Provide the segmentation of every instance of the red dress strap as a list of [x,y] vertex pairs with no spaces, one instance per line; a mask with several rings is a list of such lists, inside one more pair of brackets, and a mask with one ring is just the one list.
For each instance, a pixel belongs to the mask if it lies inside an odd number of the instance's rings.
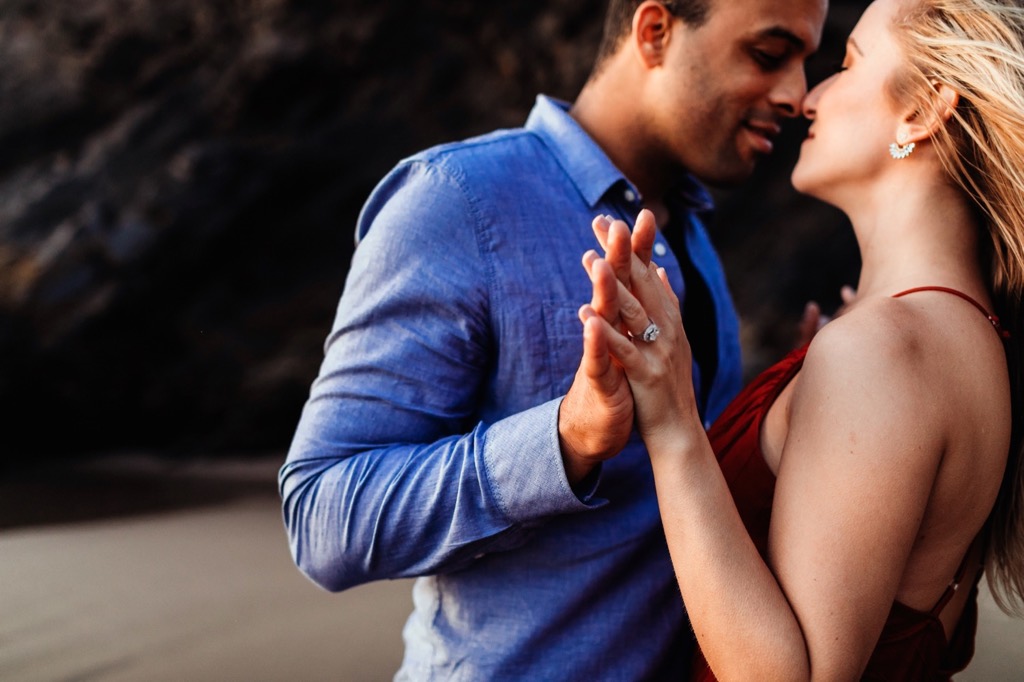
[[974,549],[981,539],[980,534],[969,546],[953,579],[949,584],[940,598],[932,608],[930,613],[937,618],[946,605],[953,597],[962,583],[967,573],[970,558]]
[[976,308],[989,320],[1002,339],[1009,339],[1010,335],[1009,331],[1003,329],[997,316],[988,312],[983,306],[970,296],[958,290],[946,287],[938,286],[923,286],[906,290],[893,295],[893,299],[910,294],[923,291],[935,291],[947,293],[957,296],[973,305]]

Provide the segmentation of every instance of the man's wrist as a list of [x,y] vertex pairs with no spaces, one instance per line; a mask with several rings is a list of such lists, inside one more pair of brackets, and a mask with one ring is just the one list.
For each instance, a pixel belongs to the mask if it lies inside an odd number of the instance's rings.
[[571,487],[575,490],[597,469],[597,461],[581,457],[568,445],[564,436],[561,433],[559,438],[563,467],[568,481]]
[[602,464],[598,463],[591,466],[588,473],[577,481],[569,481],[571,489],[578,499],[585,502],[589,500],[595,493],[602,469]]

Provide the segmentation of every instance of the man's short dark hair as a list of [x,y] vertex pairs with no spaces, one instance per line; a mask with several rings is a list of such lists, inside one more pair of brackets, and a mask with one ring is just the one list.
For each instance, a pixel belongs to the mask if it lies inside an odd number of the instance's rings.
[[[604,61],[616,51],[620,43],[631,31],[633,16],[637,8],[645,0],[610,0],[606,15],[602,40],[599,46],[594,68],[595,73]],[[712,0],[662,0],[661,4],[674,15],[693,27],[698,27],[706,21]]]

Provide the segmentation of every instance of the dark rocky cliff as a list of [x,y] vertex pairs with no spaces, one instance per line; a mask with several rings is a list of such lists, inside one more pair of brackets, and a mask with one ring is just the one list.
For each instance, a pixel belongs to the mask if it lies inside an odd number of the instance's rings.
[[[433,0],[407,4],[316,0],[240,0],[213,3],[190,0],[80,0],[74,3],[0,0],[0,415],[0,460],[133,448],[174,451],[239,452],[285,448],[316,369],[349,261],[355,215],[372,186],[400,157],[432,144],[522,122],[538,91],[571,100],[586,77],[599,36],[603,1],[492,3]],[[722,193],[716,235],[743,318],[748,364],[754,370],[791,345],[795,321],[807,297],[836,305],[838,287],[857,273],[852,240],[836,212],[792,193],[787,179],[803,129],[794,125],[778,153],[743,190]],[[833,3],[825,56],[812,69],[812,80],[838,48],[864,3]]]

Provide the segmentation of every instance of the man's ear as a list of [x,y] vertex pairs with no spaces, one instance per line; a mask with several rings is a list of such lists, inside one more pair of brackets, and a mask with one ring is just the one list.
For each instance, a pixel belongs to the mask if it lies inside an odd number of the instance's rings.
[[902,144],[909,142],[919,142],[933,137],[946,123],[953,114],[959,103],[959,94],[949,86],[939,83],[933,83],[932,91],[924,105],[907,114],[897,129],[897,139]]
[[667,47],[672,33],[674,17],[664,4],[655,0],[647,0],[638,6],[633,16],[632,30],[630,40],[637,55],[646,68],[653,68],[662,64],[664,60]]

